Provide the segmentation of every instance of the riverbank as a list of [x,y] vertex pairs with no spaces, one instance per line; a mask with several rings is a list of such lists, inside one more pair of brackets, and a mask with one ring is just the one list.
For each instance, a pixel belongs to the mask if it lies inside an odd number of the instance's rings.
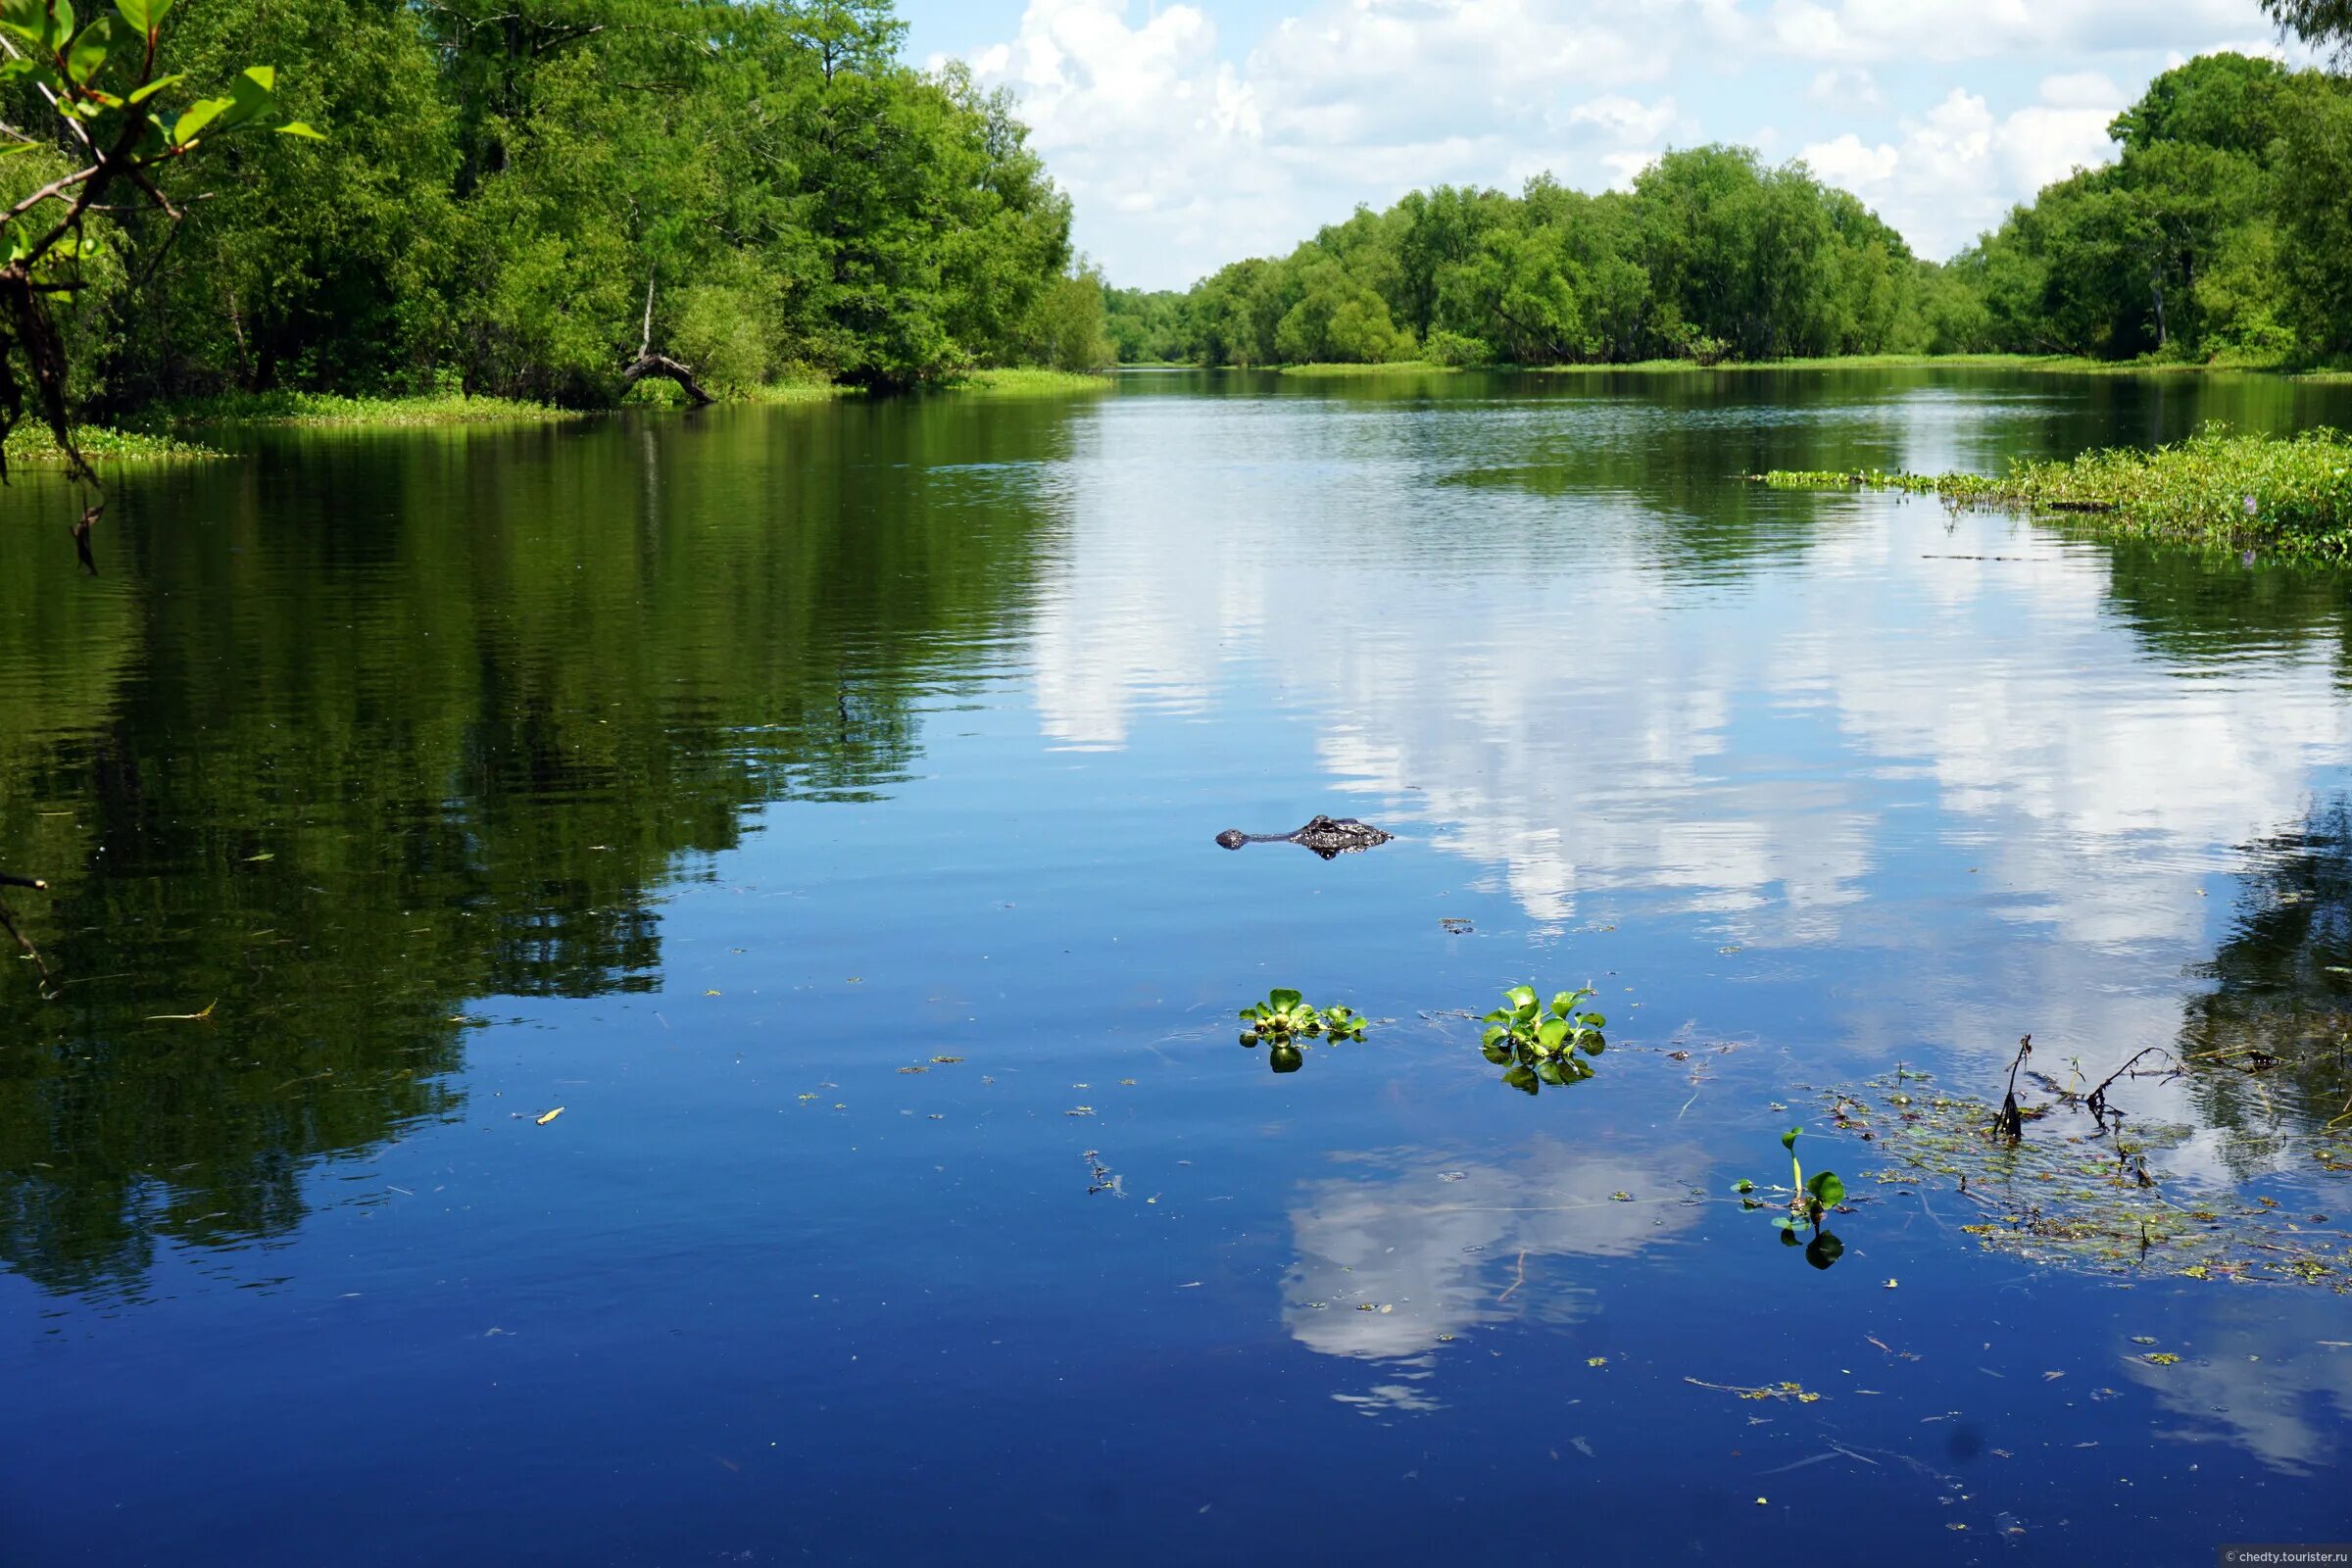
[[1283,375],[1316,378],[1450,373],[1463,368],[1552,376],[1735,374],[1764,372],[1898,369],[2000,369],[2070,375],[2261,375],[2300,380],[2352,382],[2352,368],[2291,366],[2282,362],[2240,362],[2187,363],[2141,361],[2106,361],[2064,355],[1956,354],[1952,355],[1880,355],[1720,362],[1704,365],[1685,359],[1525,367],[1500,364],[1460,368],[1420,360],[1372,364],[1306,364],[1274,368]]
[[1114,383],[1108,374],[1071,372],[1042,368],[1008,368],[974,370],[957,380],[944,384],[938,390],[948,393],[996,397],[1055,396],[1109,390]]
[[128,422],[133,429],[160,430],[188,425],[355,425],[387,426],[489,422],[548,421],[578,417],[580,413],[529,401],[456,393],[385,397],[282,391],[237,394],[156,405],[138,412]]
[[[74,438],[84,458],[92,464],[118,464],[215,459],[223,455],[212,448],[164,433],[91,426],[77,428]],[[5,452],[8,464],[47,467],[62,466],[66,457],[46,425],[26,417],[6,437]]]
[[2059,516],[2106,536],[2149,539],[2255,554],[2275,560],[2340,562],[2352,557],[2352,436],[2321,428],[2290,437],[2235,435],[2216,429],[2156,450],[2118,448],[2088,452],[2069,461],[2017,462],[2000,477],[1966,473],[1823,472],[1775,471],[1758,477],[1771,488],[1812,490],[1866,489],[1936,495],[1955,507],[1997,509]]

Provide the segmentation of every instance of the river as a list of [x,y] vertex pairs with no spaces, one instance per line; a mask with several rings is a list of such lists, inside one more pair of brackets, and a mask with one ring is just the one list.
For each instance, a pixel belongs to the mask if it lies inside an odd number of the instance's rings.
[[[0,506],[0,867],[56,884],[6,899],[52,971],[0,959],[0,1379],[11,1392],[0,1554],[10,1565],[1402,1560],[2198,1560],[2222,1544],[2352,1538],[2352,576],[2173,554],[1896,495],[1773,492],[1741,477],[1771,467],[1969,467],[2236,425],[2352,424],[2352,387],[1956,370],[1546,377],[1128,374],[1099,397],[918,399],[615,416],[542,426],[245,434],[227,460],[123,474],[83,580],[55,478],[18,473]],[[2009,1245],[2082,1217],[1882,1165],[1909,1095],[1998,1102],[2030,1033],[2028,1152],[2151,1140],[2114,1196],[2203,1215],[2223,1253]],[[1609,1046],[1584,1082],[1505,1081],[1477,1020],[1517,983],[1594,988]],[[1296,1072],[1238,1043],[1236,1009],[1286,986],[1375,1019],[1362,1043],[1312,1042]],[[1838,1257],[1781,1243],[1789,1126],[1807,1169],[1842,1172]],[[1283,832],[1321,812],[1377,822],[1395,842],[1328,860],[1282,842],[1223,851],[1218,831]],[[2111,1136],[2066,1098],[2151,1047]]]

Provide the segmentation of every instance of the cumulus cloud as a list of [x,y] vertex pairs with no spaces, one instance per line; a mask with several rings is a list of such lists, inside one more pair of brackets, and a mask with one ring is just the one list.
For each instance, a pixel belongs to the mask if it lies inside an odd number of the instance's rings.
[[2046,77],[2041,100],[1998,118],[1984,97],[1957,87],[1926,114],[1902,121],[1899,140],[1868,143],[1852,132],[1805,147],[1801,155],[1817,173],[1870,201],[1922,254],[1941,259],[1998,223],[2011,206],[2082,168],[2098,167],[2116,155],[2106,128],[2129,100],[2111,80],[2093,72]]
[[1147,8],[1135,0],[1030,0],[1006,37],[969,55],[980,80],[1012,89],[1051,168],[1077,200],[1079,242],[1123,282],[1180,287],[1235,258],[1283,252],[1361,203],[1384,206],[1408,189],[1446,182],[1514,187],[1539,171],[1589,188],[1624,183],[1667,146],[1721,139],[1801,150],[1819,171],[1875,202],[1925,255],[1944,256],[2047,180],[2106,155],[2104,125],[2168,60],[2230,43],[2261,45],[2247,0],[2182,0],[2162,9],[2125,0],[1286,0],[1250,44],[1221,33],[1210,0]]

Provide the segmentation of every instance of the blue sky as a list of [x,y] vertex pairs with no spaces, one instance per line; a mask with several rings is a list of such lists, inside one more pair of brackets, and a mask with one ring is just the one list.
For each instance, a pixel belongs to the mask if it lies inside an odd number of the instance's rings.
[[1589,190],[1625,182],[1663,148],[1720,139],[1755,144],[1776,160],[1798,157],[1870,202],[1925,255],[1946,257],[2049,179],[2109,155],[2103,126],[2158,72],[2193,54],[2225,46],[2279,54],[2277,34],[2252,0],[1273,0],[1248,6],[1231,0],[901,0],[913,59],[965,58],[987,83],[1012,88],[1054,174],[1077,202],[1077,241],[1120,284],[1180,288],[1230,259],[1283,251],[1364,202],[1383,207],[1409,189],[1442,181],[1515,188],[1539,171]]

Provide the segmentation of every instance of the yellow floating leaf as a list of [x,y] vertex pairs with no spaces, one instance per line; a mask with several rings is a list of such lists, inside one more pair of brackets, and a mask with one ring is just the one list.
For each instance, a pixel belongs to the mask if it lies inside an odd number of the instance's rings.
[[548,1111],[536,1118],[536,1124],[542,1126],[547,1125],[562,1115],[566,1107],[559,1106]]

